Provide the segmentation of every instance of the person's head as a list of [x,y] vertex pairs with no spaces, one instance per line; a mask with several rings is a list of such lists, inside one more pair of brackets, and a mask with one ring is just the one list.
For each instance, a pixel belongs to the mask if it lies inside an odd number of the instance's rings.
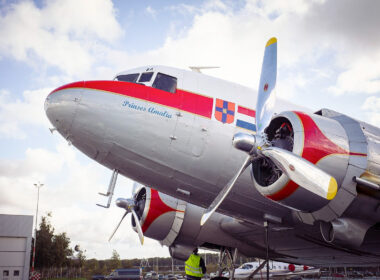
[[193,251],[194,254],[198,254],[198,248],[195,248]]

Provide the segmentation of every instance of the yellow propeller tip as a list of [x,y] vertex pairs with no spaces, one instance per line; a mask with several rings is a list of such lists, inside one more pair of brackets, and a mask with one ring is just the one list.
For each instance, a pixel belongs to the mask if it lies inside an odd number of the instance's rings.
[[328,189],[326,198],[329,200],[332,200],[336,195],[338,188],[337,183],[335,179],[336,178],[331,177],[330,180]]
[[277,38],[275,37],[271,37],[273,38],[269,39],[266,45],[267,48],[269,45],[273,45],[271,44],[277,43]]

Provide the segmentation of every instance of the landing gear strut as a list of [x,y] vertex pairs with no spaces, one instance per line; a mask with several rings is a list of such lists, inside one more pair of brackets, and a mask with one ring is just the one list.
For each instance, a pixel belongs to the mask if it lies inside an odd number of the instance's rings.
[[97,204],[95,205],[105,208],[109,208],[111,203],[112,198],[113,196],[116,183],[118,174],[119,172],[118,170],[114,169],[112,174],[110,182],[108,188],[107,193],[101,193],[99,192],[100,195],[108,197],[107,205]]
[[269,223],[266,219],[266,221],[264,221],[265,235],[266,255],[266,279],[269,280]]
[[269,224],[268,220],[265,220],[264,223],[265,233],[265,237],[266,255],[266,260],[262,263],[260,264],[258,268],[251,273],[247,278],[248,279],[254,279],[254,276],[262,269],[266,266],[266,279],[269,280]]
[[[234,279],[235,263],[237,258],[238,252],[237,248],[234,249],[230,248],[222,247],[220,250],[218,268],[218,277],[227,278],[222,276],[224,272],[228,271],[229,279]],[[233,249],[233,254],[232,252]]]

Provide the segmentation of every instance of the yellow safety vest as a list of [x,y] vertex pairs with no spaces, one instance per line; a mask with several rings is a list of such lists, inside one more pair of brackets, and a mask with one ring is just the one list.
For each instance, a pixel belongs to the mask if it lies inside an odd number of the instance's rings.
[[185,263],[185,269],[186,275],[188,275],[196,277],[203,277],[202,269],[200,266],[200,262],[201,258],[199,255],[191,254],[187,261]]

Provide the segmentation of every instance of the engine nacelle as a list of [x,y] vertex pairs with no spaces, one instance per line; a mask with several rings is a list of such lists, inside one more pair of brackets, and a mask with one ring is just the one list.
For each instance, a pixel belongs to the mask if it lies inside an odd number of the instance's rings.
[[[163,245],[168,246],[171,256],[177,259],[186,260],[195,247],[200,247],[214,249],[218,249],[222,247],[239,248],[239,252],[249,255],[257,251],[260,253],[257,249],[233,237],[228,231],[224,230],[224,225],[235,219],[219,213],[214,213],[205,225],[200,226],[200,221],[205,209],[164,194],[148,187],[144,187],[139,190],[135,196],[135,210],[140,222],[144,236],[157,240]],[[132,224],[133,228],[137,233],[136,224],[132,215]],[[235,221],[235,225],[240,224]]]
[[320,229],[323,239],[327,242],[346,246],[355,247],[359,248],[362,243],[369,228],[372,226],[373,222],[364,219],[346,218],[338,218],[329,223],[323,222],[320,223]]
[[[136,199],[138,207],[137,214],[140,219],[140,222],[144,235],[153,239],[158,240],[164,245],[171,245],[175,239],[182,225],[186,208],[186,203],[182,201],[154,190],[154,189],[142,187],[136,195]],[[136,224],[132,215],[132,226],[137,233]]]
[[[274,146],[289,150],[307,160],[334,177],[340,187],[344,179],[346,172],[350,156],[366,156],[366,154],[354,153],[350,152],[349,145],[349,139],[344,128],[338,121],[318,115],[314,114],[309,115],[301,112],[292,112],[288,111],[277,115],[271,122],[266,131],[269,140]],[[320,209],[328,203],[329,201],[318,196],[303,188],[298,186],[279,170],[275,166],[271,161],[266,158],[259,158],[252,163],[252,172],[256,187],[260,193],[268,198],[291,208],[305,212],[311,212]]]
[[191,246],[182,245],[178,244],[173,244],[175,245],[169,246],[169,252],[171,257],[176,259],[186,261],[193,251],[195,247]]

